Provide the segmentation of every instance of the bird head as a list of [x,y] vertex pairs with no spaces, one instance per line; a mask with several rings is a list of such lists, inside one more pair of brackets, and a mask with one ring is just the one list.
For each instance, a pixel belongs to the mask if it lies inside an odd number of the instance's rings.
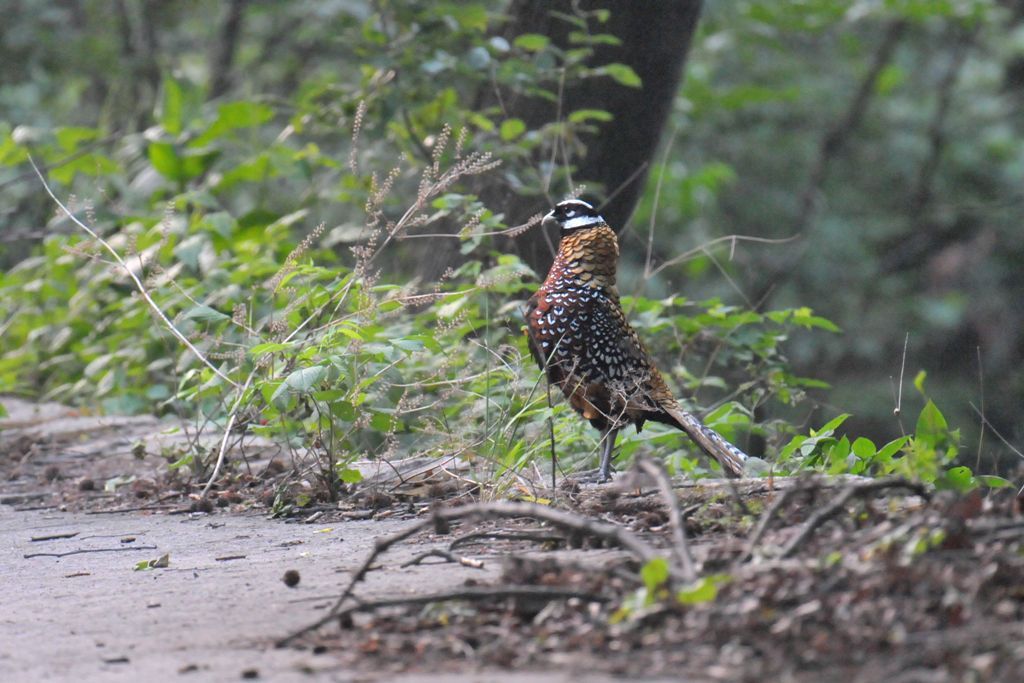
[[586,202],[578,199],[570,199],[559,203],[543,218],[542,226],[548,228],[558,226],[562,236],[581,229],[595,227],[605,224],[604,220],[593,206]]

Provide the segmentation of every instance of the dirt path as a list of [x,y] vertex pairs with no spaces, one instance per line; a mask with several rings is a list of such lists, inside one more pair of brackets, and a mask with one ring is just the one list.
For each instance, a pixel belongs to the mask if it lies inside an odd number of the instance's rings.
[[[171,514],[135,512],[108,514],[62,511],[66,508],[96,512],[149,503],[160,491],[151,487],[137,489],[152,497],[133,501],[134,493],[114,495],[103,488],[113,478],[157,483],[168,462],[159,454],[186,438],[153,417],[93,417],[57,404],[35,404],[4,396],[9,416],[0,421],[0,591],[0,681],[228,681],[253,677],[271,681],[434,680],[429,674],[396,676],[390,671],[344,672],[334,654],[314,655],[309,650],[273,648],[273,641],[317,619],[348,580],[348,572],[362,561],[376,538],[412,523],[403,518],[306,524],[267,519],[264,513]],[[486,557],[483,569],[427,564],[402,569],[401,564],[426,549],[425,541],[413,541],[397,547],[359,589],[363,598],[391,597],[453,588],[468,579],[487,580],[500,572],[497,556]],[[570,674],[440,675],[436,680],[571,680]],[[136,571],[136,564],[169,555],[168,567]],[[300,584],[289,589],[282,579],[288,569],[299,572]],[[25,555],[90,550],[62,557]],[[80,482],[89,479],[97,488],[84,491]],[[70,534],[72,538],[31,539]],[[181,499],[165,507],[181,509]]]
[[[346,571],[370,549],[375,535],[394,531],[402,522],[350,522],[336,528],[265,521],[260,517],[208,516],[187,517],[16,512],[0,506],[0,579],[7,588],[0,625],[0,678],[5,681],[74,680],[166,680],[180,676],[188,680],[234,680],[251,670],[270,680],[309,680],[308,672],[333,670],[332,658],[268,647],[269,641],[316,618],[314,606],[327,604],[329,600],[305,601],[337,592]],[[442,586],[462,581],[470,570],[418,568],[379,571],[367,585],[370,590],[406,591],[419,584]],[[62,557],[23,557],[31,553],[58,553],[79,549],[118,549],[114,552],[87,553]],[[168,568],[134,571],[136,562],[170,555]],[[281,580],[287,569],[298,570],[302,581],[291,590]],[[76,538],[31,542],[31,537],[77,532]],[[151,550],[126,550],[149,546]]]
[[[334,656],[272,647],[272,640],[315,619],[346,579],[345,573],[362,559],[378,535],[390,533],[408,523],[400,521],[354,521],[328,526],[283,523],[252,516],[89,515],[54,512],[18,512],[0,505],[0,581],[5,588],[0,604],[0,680],[7,682],[57,680],[92,681],[227,681],[255,675],[269,681],[395,680],[392,675],[340,671]],[[395,549],[384,570],[371,573],[362,595],[400,595],[455,586],[470,577],[481,579],[497,574],[498,563],[486,561],[484,570],[447,565],[400,568],[400,564],[425,548],[409,545]],[[460,680],[538,680],[537,674],[463,675]],[[166,554],[170,554],[169,567],[135,572],[136,563]],[[33,553],[61,553],[80,549],[119,549],[114,552],[83,553],[64,557],[23,557]],[[300,584],[290,590],[281,579],[289,568],[300,572]],[[31,538],[76,532],[76,538],[32,542]],[[543,674],[542,681],[572,680],[570,674]],[[433,679],[423,674],[400,677],[407,681]],[[435,680],[454,680],[449,674]]]
[[[438,502],[411,470],[403,470],[402,487],[381,481],[373,501],[357,492],[335,505],[278,504],[285,485],[304,485],[295,469],[272,469],[273,451],[248,457],[207,500],[169,464],[180,435],[155,418],[89,417],[59,406],[35,406],[4,400],[13,414],[0,425],[0,681],[372,681],[602,681],[618,675],[652,681],[651,674],[692,681],[835,680],[1024,681],[1024,500],[1011,488],[960,496],[897,479],[781,478],[740,482],[680,481],[675,484],[694,561],[703,577],[671,601],[642,602],[637,576],[623,564],[624,553],[542,525],[491,527],[502,538],[457,545],[463,558],[484,561],[482,570],[455,563],[401,567],[428,549],[472,538],[486,523],[455,524],[450,535],[432,535],[430,525],[383,556],[357,591],[363,601],[462,590],[470,578],[479,595],[501,586],[533,591],[516,600],[413,605],[361,614],[342,630],[333,622],[290,649],[274,649],[273,641],[319,619],[379,538],[420,521]],[[576,489],[555,507],[583,521],[605,520],[672,556],[671,518],[659,494],[630,487]],[[571,591],[572,600],[536,600],[537,590]],[[167,566],[137,571],[135,566],[167,555]],[[449,514],[473,496],[448,494]],[[292,589],[282,579],[290,569],[302,578]],[[267,519],[272,509],[293,519]]]

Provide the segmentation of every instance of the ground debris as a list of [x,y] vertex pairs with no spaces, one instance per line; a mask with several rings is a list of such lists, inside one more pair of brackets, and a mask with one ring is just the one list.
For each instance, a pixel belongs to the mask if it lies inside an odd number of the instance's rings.
[[[304,643],[334,653],[345,666],[380,667],[387,671],[556,668],[596,671],[625,676],[691,675],[722,680],[813,680],[858,675],[864,680],[1017,680],[1024,669],[1024,522],[1013,515],[1012,492],[992,491],[985,497],[935,494],[902,481],[831,481],[808,478],[787,489],[746,496],[746,513],[724,501],[740,515],[758,511],[759,519],[724,520],[717,532],[689,538],[700,577],[715,569],[717,591],[711,598],[680,603],[668,591],[645,603],[636,560],[623,555],[615,566],[589,567],[562,554],[548,557],[516,554],[505,557],[502,577],[492,584],[474,584],[464,592],[360,604],[343,613],[342,628],[325,628],[306,636]],[[636,491],[632,507],[623,491],[606,499],[614,503],[602,518],[635,527],[638,509],[653,512],[664,497]],[[482,531],[461,527],[462,537],[520,542],[553,533],[548,526],[531,525],[523,535],[507,529]],[[723,503],[718,494],[677,488],[682,510]],[[642,536],[670,558],[673,533],[664,524],[660,532]],[[529,600],[515,594],[515,586],[552,592]],[[731,551],[725,558],[706,551],[725,540]],[[663,523],[673,513],[661,508]]]

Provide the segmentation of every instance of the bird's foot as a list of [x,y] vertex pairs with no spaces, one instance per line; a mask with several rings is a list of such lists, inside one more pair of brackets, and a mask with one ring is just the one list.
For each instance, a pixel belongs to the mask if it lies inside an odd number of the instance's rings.
[[576,473],[567,478],[578,484],[584,485],[593,485],[606,483],[611,480],[611,472],[607,469],[599,469],[588,470]]

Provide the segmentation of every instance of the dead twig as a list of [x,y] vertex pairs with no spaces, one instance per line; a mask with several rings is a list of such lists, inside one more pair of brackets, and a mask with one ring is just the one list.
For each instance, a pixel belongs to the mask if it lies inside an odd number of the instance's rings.
[[472,568],[481,569],[485,566],[482,561],[455,555],[455,554],[447,550],[436,548],[422,553],[400,566],[406,568],[412,566],[421,564],[425,560],[431,557],[439,557],[449,562]]
[[50,557],[59,558],[79,554],[114,552],[120,552],[146,550],[156,550],[157,546],[137,546],[110,548],[86,549],[81,549],[59,553],[31,553],[22,555],[24,559],[28,559],[36,557]]
[[354,572],[348,584],[327,614],[323,617],[279,640],[275,646],[283,647],[300,637],[321,627],[336,617],[344,604],[353,595],[356,584],[363,580],[377,558],[395,545],[430,527],[437,529],[441,533],[447,533],[451,522],[462,519],[501,519],[530,517],[545,521],[579,535],[592,537],[625,549],[641,562],[645,563],[659,556],[658,552],[632,532],[622,527],[584,517],[574,513],[554,509],[539,504],[520,502],[493,502],[467,505],[456,508],[443,508],[435,510],[431,516],[389,536],[377,539],[372,550]]
[[70,533],[55,534],[43,536],[31,537],[30,542],[38,542],[54,540],[67,539],[73,538],[79,535],[80,532],[68,532]]
[[341,620],[355,613],[372,611],[388,607],[422,605],[441,602],[460,601],[470,601],[474,602],[509,599],[534,600],[578,599],[582,601],[604,603],[609,601],[608,597],[592,593],[547,586],[531,586],[501,585],[499,586],[487,586],[467,587],[457,590],[423,595],[386,599],[355,604],[329,617]]
[[771,506],[763,513],[757,525],[748,540],[746,546],[744,553],[737,559],[737,564],[743,563],[749,559],[767,531],[768,527],[772,520],[797,492],[808,489],[794,487],[785,489],[775,500]]
[[852,498],[864,496],[889,488],[905,488],[926,499],[930,498],[930,494],[923,485],[908,481],[901,478],[894,479],[883,479],[854,485],[841,490],[829,505],[816,511],[804,524],[796,535],[786,545],[782,550],[781,558],[791,558],[822,524],[841,512]]
[[678,570],[687,583],[693,582],[697,577],[697,573],[694,560],[689,548],[685,531],[685,524],[680,509],[678,499],[663,465],[648,458],[642,458],[637,461],[636,465],[639,469],[655,479],[668,512],[670,525],[672,529],[673,538],[672,551],[678,565]]
[[528,541],[536,543],[549,543],[558,542],[565,543],[566,537],[539,530],[534,531],[528,530],[520,531],[483,531],[467,533],[454,539],[447,548],[451,551],[459,546],[486,539],[513,541]]
[[163,504],[167,501],[180,497],[184,494],[180,490],[164,495],[151,502],[144,505],[122,508],[106,510],[96,510],[86,511],[86,515],[99,515],[125,513],[141,511],[164,510],[171,506]]
[[43,174],[30,154],[28,160],[49,197],[72,223],[85,232],[108,252],[131,281],[150,309],[166,329],[204,365],[220,379],[233,387],[238,388],[239,384],[227,376],[203,354],[194,345],[173,323],[154,300],[140,278],[113,246],[77,217],[54,193]]

